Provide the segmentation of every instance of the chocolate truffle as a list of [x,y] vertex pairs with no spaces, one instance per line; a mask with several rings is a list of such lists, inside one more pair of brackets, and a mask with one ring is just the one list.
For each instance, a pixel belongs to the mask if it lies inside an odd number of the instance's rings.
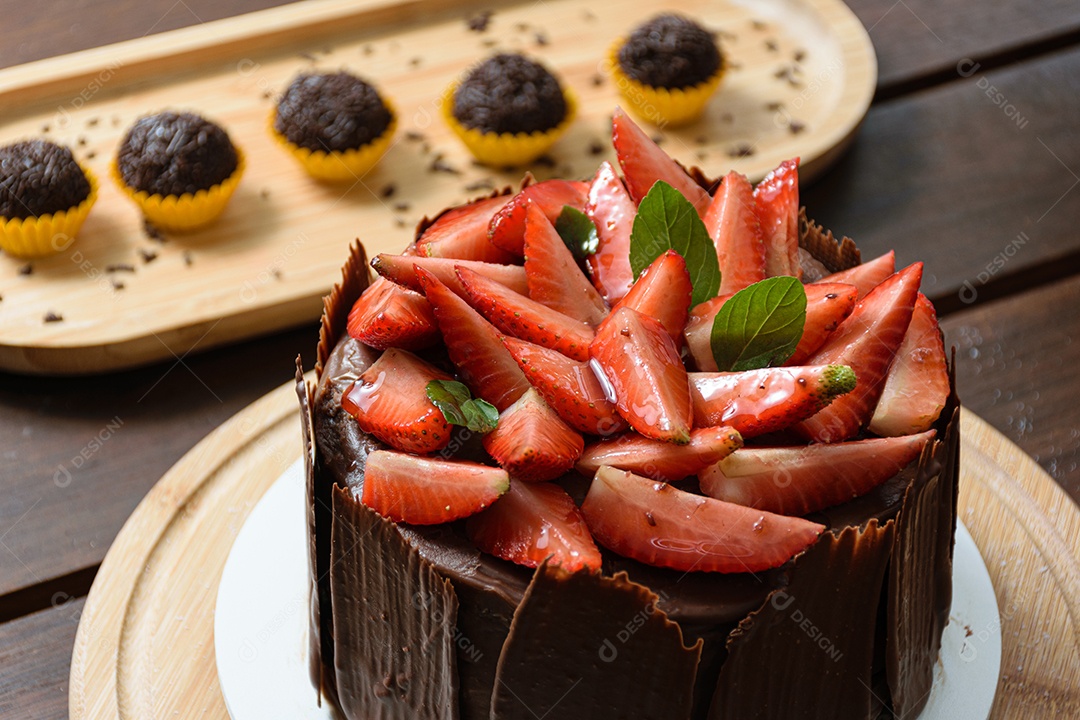
[[712,34],[693,21],[677,14],[665,13],[656,16],[634,30],[618,52],[619,65],[627,76],[645,85],[670,89],[690,87],[709,80],[721,69],[722,59],[715,39]]
[[346,72],[323,74],[302,74],[293,81],[278,104],[273,129],[296,146],[314,151],[341,152],[361,148],[383,135],[393,120],[393,115],[375,88],[365,81]]
[[31,140],[0,147],[0,218],[21,219],[51,214],[72,209],[84,201],[91,194],[91,184],[69,149],[44,140]]
[[236,171],[239,161],[237,152],[226,132],[219,126],[193,113],[168,111],[140,118],[128,132],[123,141],[117,159],[117,168],[124,183],[129,187],[152,195],[177,196],[196,193],[222,183]]
[[453,99],[453,115],[463,126],[486,133],[523,133],[544,132],[558,126],[567,115],[567,105],[563,91],[557,78],[541,65],[520,55],[503,53],[491,57],[474,68],[456,89]]

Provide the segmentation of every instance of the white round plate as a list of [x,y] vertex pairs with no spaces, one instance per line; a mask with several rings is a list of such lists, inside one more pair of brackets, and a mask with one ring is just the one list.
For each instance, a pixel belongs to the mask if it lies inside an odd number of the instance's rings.
[[[217,668],[221,689],[232,720],[336,720],[329,705],[318,706],[317,695],[309,680],[307,652],[308,603],[304,477],[303,464],[298,461],[275,482],[251,513],[237,537],[225,565],[217,596],[214,631]],[[998,680],[1001,652],[1000,619],[993,588],[978,548],[961,522],[957,524],[952,601],[949,623],[945,629],[930,700],[918,720],[950,720],[988,717]]]

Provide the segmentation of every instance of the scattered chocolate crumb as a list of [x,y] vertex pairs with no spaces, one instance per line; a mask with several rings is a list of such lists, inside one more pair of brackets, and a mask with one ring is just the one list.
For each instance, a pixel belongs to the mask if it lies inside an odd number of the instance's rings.
[[709,139],[706,135],[700,135],[695,138],[695,142],[700,145],[708,144]]
[[424,139],[425,137],[423,133],[416,131],[407,131],[404,136],[406,140],[413,141],[419,141]]
[[154,261],[158,256],[158,252],[152,249],[140,248],[138,252],[144,263],[148,264]]
[[728,151],[728,156],[733,158],[748,157],[754,155],[754,148],[750,145],[746,143],[741,143]]
[[466,19],[466,24],[468,29],[474,32],[481,33],[485,32],[488,28],[493,11],[487,10]]
[[534,163],[538,166],[549,168],[554,168],[556,164],[554,159],[549,155],[545,154],[535,159]]
[[805,130],[805,125],[803,122],[796,120],[792,120],[789,124],[788,128],[791,134],[798,134]]
[[185,266],[189,267],[193,265],[194,259],[192,253],[189,251],[184,251],[182,256]]
[[541,46],[545,46],[549,45],[549,41],[545,33],[541,32],[537,32],[535,35],[535,41],[537,45]]
[[271,275],[277,280],[282,280],[282,271],[278,268],[273,268],[271,271]]
[[767,103],[766,109],[771,112],[775,112],[779,111],[783,107],[782,103],[775,101]]
[[92,117],[86,121],[86,127],[94,127],[98,125],[101,119],[97,117]]
[[260,198],[265,201],[270,199],[271,194],[269,189],[263,188],[260,192]]
[[95,158],[96,156],[96,151],[92,150],[86,153],[86,159],[90,160]]
[[393,183],[389,183],[382,188],[380,192],[380,196],[385,199],[389,199],[394,195],[396,191],[396,187]]
[[273,93],[269,90],[264,90],[261,95],[263,99],[270,99],[273,97]]
[[460,175],[461,171],[457,168],[444,161],[441,154],[437,154],[429,167],[430,172],[442,172],[455,175]]
[[143,233],[150,239],[160,243],[164,243],[168,240],[161,231],[147,219],[144,219],[143,226]]
[[776,52],[780,49],[777,43],[774,39],[767,39],[765,42],[765,48],[771,52]]
[[31,263],[27,263],[21,266],[18,270],[19,275],[28,276],[32,275],[34,271],[33,265]]
[[651,136],[652,141],[656,144],[661,145],[665,139],[663,135],[659,134],[656,134]]
[[316,62],[317,58],[313,54],[306,52],[301,52],[299,55],[300,58],[306,60],[310,62]]
[[51,129],[50,124],[46,123],[41,126],[41,132],[44,133],[49,133]]
[[125,283],[115,278],[110,278],[110,282],[112,287],[114,291],[124,290],[126,286]]
[[791,77],[791,71],[788,66],[784,66],[773,72],[773,76],[778,79],[787,79]]
[[394,207],[395,211],[404,212],[408,211],[411,207],[410,202],[402,201],[395,204]]
[[965,637],[969,637],[973,635],[973,632],[970,626],[965,624],[964,629],[965,627]]
[[409,60],[409,65],[412,67],[419,67],[422,62],[422,57],[414,57]]
[[751,24],[754,29],[760,31],[764,30],[769,26],[764,21],[758,20],[754,19],[756,20],[752,20]]
[[81,136],[77,139],[77,143],[79,147],[85,147],[87,144],[87,139],[85,136]]
[[125,272],[134,273],[136,270],[134,266],[128,263],[114,263],[106,266],[105,271],[106,273],[121,272]]
[[589,153],[594,156],[601,155],[604,151],[604,144],[597,140],[592,140],[589,146]]
[[604,75],[598,73],[592,77],[591,81],[593,85],[598,87],[603,85],[605,81]]
[[794,53],[793,58],[796,63],[800,63],[805,59],[806,55],[806,50],[799,49]]
[[465,190],[468,192],[474,192],[484,190],[489,190],[494,188],[494,184],[491,178],[481,178],[465,186]]
[[44,322],[47,323],[61,322],[63,319],[62,315],[50,310],[44,315]]

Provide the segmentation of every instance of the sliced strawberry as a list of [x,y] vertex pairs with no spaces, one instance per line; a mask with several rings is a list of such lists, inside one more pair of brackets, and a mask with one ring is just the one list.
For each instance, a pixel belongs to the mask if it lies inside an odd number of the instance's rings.
[[950,386],[942,335],[932,303],[920,293],[913,312],[912,319],[886,380],[884,388],[871,420],[869,429],[878,435],[893,436],[922,432],[930,428],[941,413],[950,391]]
[[683,445],[689,443],[692,412],[688,377],[676,347],[666,329],[656,320],[629,308],[621,308],[611,314],[600,327],[590,349],[590,356],[606,380],[621,415],[639,433],[651,438]]
[[460,295],[465,293],[456,275],[455,266],[460,265],[502,284],[515,291],[523,294],[529,292],[524,268],[519,265],[507,265],[447,258],[424,257],[404,255],[379,254],[372,261],[371,265],[380,275],[412,290],[422,293],[422,288],[414,270],[418,266],[432,274]]
[[695,426],[732,426],[746,438],[781,430],[811,416],[830,403],[834,398],[855,388],[857,379],[850,367],[840,365],[806,366],[767,368],[742,372],[718,373],[690,373]]
[[474,515],[495,503],[509,488],[509,476],[505,470],[462,460],[429,458],[393,451],[377,450],[367,455],[361,502],[392,521],[421,525],[438,524]]
[[438,341],[439,333],[430,305],[424,297],[379,276],[375,279],[357,300],[350,311],[347,322],[347,330],[350,336],[369,346],[379,349],[394,347],[413,350],[429,347]]
[[619,163],[622,169],[630,195],[638,204],[658,180],[665,181],[677,190],[697,208],[699,215],[704,216],[711,199],[708,193],[673,159],[650,138],[622,109],[617,107],[613,116],[613,142]]
[[743,445],[743,439],[737,431],[729,427],[708,427],[691,430],[689,445],[681,446],[648,438],[632,432],[610,439],[599,441],[585,448],[576,465],[579,472],[590,477],[602,466],[607,465],[666,482],[674,482],[698,473],[729,455]]
[[501,413],[497,428],[483,437],[483,445],[490,455],[517,480],[536,482],[555,479],[566,473],[581,454],[584,445],[582,436],[566,424],[534,388],[530,388],[516,402]]
[[530,298],[561,313],[594,327],[606,317],[608,311],[603,299],[581,270],[573,255],[540,207],[530,204],[526,209],[524,241],[525,262],[524,266]]
[[516,293],[502,285],[465,268],[458,268],[458,275],[464,286],[469,303],[498,328],[511,336],[550,348],[580,361],[588,360],[588,347],[594,336],[593,328],[584,323],[561,313],[525,296]]
[[515,256],[496,247],[488,240],[488,229],[493,215],[511,199],[508,195],[478,200],[452,208],[441,215],[426,229],[417,243],[417,253],[423,256],[461,259],[503,264],[510,264],[517,260]]
[[733,171],[724,178],[703,217],[706,227],[715,244],[721,273],[720,295],[736,292],[766,277],[765,250],[761,227],[756,211],[756,205],[751,184],[745,176]]
[[447,445],[450,439],[450,427],[443,414],[427,397],[426,388],[429,382],[436,379],[451,380],[451,376],[432,366],[407,351],[392,348],[387,350],[342,394],[342,407],[356,418],[361,429],[395,448],[406,452],[427,453],[436,451]]
[[773,448],[751,447],[743,448],[705,471],[699,476],[702,491],[717,499],[775,513],[800,516],[851,500],[866,493],[895,475],[917,457],[935,432],[931,431],[922,434],[893,438],[879,438],[831,444]]
[[578,508],[571,497],[560,487],[551,483],[525,483],[516,481],[511,483],[509,491],[488,510],[469,519],[466,526],[467,535],[481,551],[527,567],[537,567],[545,561],[571,572],[586,568],[597,571],[600,567],[601,557]]
[[599,469],[581,509],[589,528],[598,542],[617,553],[651,565],[679,570],[734,573],[753,572],[780,566],[811,545],[825,528],[821,525],[798,518],[781,516],[685,492],[671,485],[606,466]]
[[856,305],[858,291],[855,286],[841,283],[822,283],[803,286],[807,296],[807,310],[803,333],[798,345],[786,364],[791,365],[801,365],[824,344],[828,337],[852,311]]
[[858,380],[855,390],[836,399],[827,407],[795,427],[801,434],[817,442],[839,442],[853,437],[869,422],[882,392],[890,365],[902,342],[911,319],[922,274],[922,263],[915,263],[887,279],[860,301],[850,315],[829,338],[824,346],[808,359],[808,364],[847,364],[854,370]]
[[610,305],[623,298],[635,281],[629,259],[630,237],[636,213],[636,206],[611,164],[605,160],[600,166],[590,186],[585,212],[597,227],[598,245],[596,252],[586,258],[593,283]]
[[613,310],[623,307],[631,308],[660,322],[671,336],[677,348],[682,347],[684,330],[688,317],[692,291],[692,283],[683,257],[670,248],[644,270],[627,295],[617,303]]
[[[818,283],[803,286],[807,297],[807,309],[803,335],[794,353],[785,364],[794,365],[804,364],[807,357],[821,346],[827,337],[852,310],[855,304],[855,289],[851,285]],[[714,320],[721,307],[732,296],[728,294],[713,298],[691,309],[685,332],[686,341],[698,370],[714,372],[717,368],[711,346],[711,334]]]
[[518,257],[522,257],[524,238],[527,206],[534,205],[553,223],[559,216],[566,204],[583,211],[589,186],[586,182],[552,179],[527,186],[493,216],[489,228],[489,240],[498,247]]
[[449,356],[473,394],[489,402],[501,411],[516,401],[530,386],[517,364],[504,347],[495,328],[460,297],[430,273],[418,266],[415,274],[430,303],[442,334]]
[[529,342],[507,337],[502,339],[505,346],[524,373],[529,382],[536,388],[548,403],[568,425],[582,433],[605,436],[624,430],[626,426],[613,402],[608,399],[599,380],[588,363],[578,362],[557,352]]
[[755,208],[760,224],[765,247],[765,272],[767,277],[786,275],[800,277],[802,273],[798,244],[799,234],[798,223],[799,201],[798,170],[799,158],[784,161],[761,181],[754,190]]
[[883,255],[846,270],[835,273],[819,280],[820,283],[845,283],[857,287],[859,300],[866,296],[872,289],[895,273],[895,252],[891,250]]

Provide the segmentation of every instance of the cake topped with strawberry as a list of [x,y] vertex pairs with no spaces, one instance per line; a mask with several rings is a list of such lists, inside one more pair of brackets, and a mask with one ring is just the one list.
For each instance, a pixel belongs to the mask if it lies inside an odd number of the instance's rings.
[[347,718],[608,718],[876,717],[884,709],[911,716],[924,705],[948,607],[958,465],[958,407],[933,306],[919,291],[922,263],[896,270],[892,253],[860,264],[856,248],[809,221],[798,202],[798,160],[783,163],[756,186],[735,172],[714,183],[675,162],[618,109],[612,132],[619,168],[604,162],[590,181],[547,180],[469,202],[422,223],[412,246],[370,260],[357,245],[324,314],[316,386],[299,383],[308,448],[313,680]]

